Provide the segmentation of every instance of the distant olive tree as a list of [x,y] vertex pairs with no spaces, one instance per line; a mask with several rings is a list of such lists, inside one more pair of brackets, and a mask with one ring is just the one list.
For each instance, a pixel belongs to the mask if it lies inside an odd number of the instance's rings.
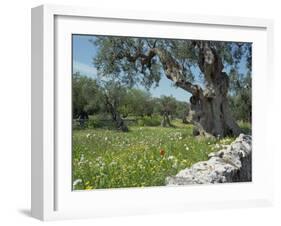
[[72,85],[72,95],[73,101],[72,99],[73,107],[73,118],[78,117],[81,112],[85,111],[89,114],[94,114],[99,112],[101,108],[101,91],[99,86],[95,80],[82,75],[78,72],[73,74]]
[[142,116],[140,117],[146,116],[150,116],[153,114],[154,110],[154,104],[153,99],[151,95],[148,91],[132,88],[133,89],[128,89],[126,96],[126,107],[131,115],[138,116]]
[[229,95],[230,105],[231,108],[234,116],[236,120],[241,120],[247,122],[251,122],[252,118],[252,87],[251,78],[250,74],[245,74],[247,75],[240,74],[234,71],[230,71],[230,89],[231,91]]
[[123,119],[121,113],[122,107],[125,103],[127,90],[118,82],[113,80],[109,80],[111,81],[106,81],[101,84],[102,101],[105,107],[105,110],[110,114],[112,119],[115,124],[117,129],[127,133],[128,129],[128,128]]
[[175,116],[180,119],[181,119],[183,123],[188,123],[188,117],[190,108],[190,104],[182,101],[177,101],[177,106]]
[[165,127],[170,126],[172,126],[171,121],[170,119],[176,114],[177,106],[177,101],[174,97],[170,96],[164,96],[164,95],[159,98],[156,99],[156,103],[155,110],[158,114],[162,115],[162,117],[161,126]]

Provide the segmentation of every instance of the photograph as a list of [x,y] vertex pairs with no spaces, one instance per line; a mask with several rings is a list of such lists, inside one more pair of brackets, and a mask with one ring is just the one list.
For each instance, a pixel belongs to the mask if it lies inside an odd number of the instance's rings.
[[217,40],[176,39],[153,37],[137,37],[81,34],[72,34],[72,184],[72,190],[84,190],[126,188],[140,188],[156,186],[185,186],[197,184],[215,184],[252,181],[252,43]]

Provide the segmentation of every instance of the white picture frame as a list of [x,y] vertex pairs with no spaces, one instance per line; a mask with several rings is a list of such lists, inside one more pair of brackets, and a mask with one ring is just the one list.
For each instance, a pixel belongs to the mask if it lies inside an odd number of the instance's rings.
[[[66,6],[44,5],[32,9],[32,174],[32,189],[31,212],[33,217],[43,220],[49,220],[106,216],[182,211],[199,209],[260,206],[271,205],[273,200],[273,180],[272,176],[273,160],[273,150],[269,148],[266,129],[267,109],[264,105],[261,89],[270,91],[272,86],[273,38],[273,24],[272,20],[232,17],[188,15],[168,13],[141,12],[106,10]],[[64,116],[69,114],[69,102],[64,100],[71,94],[71,74],[69,74],[71,53],[68,36],[73,33],[104,34],[106,28],[106,34],[144,36],[155,35],[163,37],[179,37],[209,39],[221,39],[237,41],[252,41],[257,52],[253,56],[253,182],[217,185],[212,185],[169,187],[114,189],[77,192],[72,192],[69,180],[71,173],[71,147],[68,142],[71,128]],[[187,27],[195,30],[187,37],[187,32],[180,32],[179,28],[185,31]]]

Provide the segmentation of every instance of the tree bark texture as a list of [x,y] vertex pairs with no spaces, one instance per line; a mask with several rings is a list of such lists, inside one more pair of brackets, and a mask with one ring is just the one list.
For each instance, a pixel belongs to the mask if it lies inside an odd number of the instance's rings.
[[164,112],[163,114],[163,118],[161,122],[161,126],[164,127],[171,127],[172,126],[170,122],[169,116],[167,112]]
[[166,51],[159,49],[152,50],[159,56],[167,78],[173,81],[176,85],[192,94],[190,101],[191,104],[190,109],[190,117],[192,122],[197,128],[200,135],[221,137],[230,136],[238,136],[240,133],[240,129],[231,114],[228,103],[227,94],[229,86],[229,80],[227,74],[223,70],[223,65],[220,57],[214,49],[205,44],[206,45],[200,47],[200,53],[198,63],[200,69],[204,75],[205,79],[205,88],[203,89],[197,85],[191,83],[185,80],[183,75],[181,66]]
[[118,111],[117,112],[115,105],[110,102],[109,98],[105,95],[106,105],[108,112],[111,114],[112,120],[115,124],[117,129],[123,132],[128,132],[128,128],[124,122],[124,121],[121,117]]

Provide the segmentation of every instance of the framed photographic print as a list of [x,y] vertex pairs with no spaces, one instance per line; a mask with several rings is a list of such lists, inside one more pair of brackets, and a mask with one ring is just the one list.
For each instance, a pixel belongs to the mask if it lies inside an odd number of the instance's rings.
[[272,71],[272,21],[261,19],[187,15],[166,13],[128,12],[48,5],[32,8],[32,216],[45,220],[181,211],[208,208],[219,208],[270,205],[272,201],[272,150],[268,149],[266,124],[268,104],[265,93],[270,92]]

